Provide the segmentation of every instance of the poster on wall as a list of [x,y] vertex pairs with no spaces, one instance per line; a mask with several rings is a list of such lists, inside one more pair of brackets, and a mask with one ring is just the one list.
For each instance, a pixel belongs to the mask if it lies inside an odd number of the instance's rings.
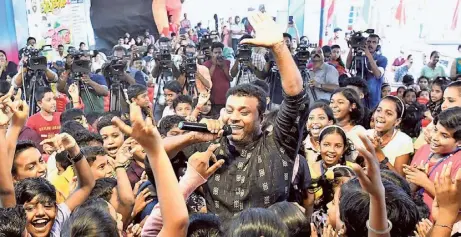
[[85,5],[89,1],[85,0],[26,0],[26,10],[28,19],[29,35],[37,38],[37,46],[50,45],[54,48],[56,48],[60,45],[68,46],[71,45],[75,46],[82,42],[88,43],[88,39],[87,28],[89,20]]

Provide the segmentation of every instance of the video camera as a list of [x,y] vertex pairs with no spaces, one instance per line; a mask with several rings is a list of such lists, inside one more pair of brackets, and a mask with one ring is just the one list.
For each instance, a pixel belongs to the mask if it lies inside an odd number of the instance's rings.
[[106,63],[102,66],[102,71],[104,76],[115,81],[118,81],[120,76],[125,72],[125,67],[126,69],[127,62],[117,57],[111,57],[113,58],[109,58],[110,62]]
[[366,47],[367,42],[367,38],[363,36],[364,33],[368,34],[372,34],[375,32],[374,29],[368,29],[365,31],[352,31],[348,43],[349,46],[354,49],[358,49]]
[[239,44],[241,45],[238,45],[237,52],[236,56],[239,61],[242,62],[250,62],[251,60],[252,53],[252,49],[250,45],[243,44]]
[[199,43],[198,48],[200,50],[211,49],[212,43],[213,43],[213,39],[211,38],[209,34],[203,34],[203,35]]
[[186,53],[185,61],[184,66],[184,72],[186,73],[186,77],[188,75],[194,75],[195,77],[195,73],[197,72],[197,67],[196,58],[194,55],[194,53]]
[[304,69],[305,68],[310,57],[309,47],[309,43],[306,41],[300,41],[300,44],[299,44],[295,54],[295,58],[299,67]]
[[39,54],[48,45],[44,45],[40,50],[29,46],[24,50],[23,56],[28,58],[26,62],[25,62],[24,66],[33,71],[38,70],[46,70],[47,68],[47,58],[44,56]]
[[[75,78],[80,78],[84,74],[89,74],[91,71],[91,57],[95,57],[98,52],[96,51],[88,50],[84,50],[80,51],[75,49],[76,48],[69,48],[68,50],[68,54],[72,57],[73,61],[71,67],[71,71],[74,75]],[[87,60],[86,57],[90,57]],[[82,58],[85,57],[84,59]]]
[[155,55],[155,59],[159,62],[161,70],[162,69],[166,69],[170,68],[172,60],[170,49],[171,48],[169,42],[160,42],[159,45],[159,50]]

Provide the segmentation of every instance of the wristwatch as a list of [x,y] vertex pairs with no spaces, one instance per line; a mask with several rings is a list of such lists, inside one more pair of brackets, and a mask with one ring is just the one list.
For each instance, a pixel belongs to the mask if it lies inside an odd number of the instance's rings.
[[71,158],[69,154],[68,157],[73,163],[77,163],[78,162],[84,158],[84,156],[82,152],[80,152],[80,153],[73,157],[72,156]]

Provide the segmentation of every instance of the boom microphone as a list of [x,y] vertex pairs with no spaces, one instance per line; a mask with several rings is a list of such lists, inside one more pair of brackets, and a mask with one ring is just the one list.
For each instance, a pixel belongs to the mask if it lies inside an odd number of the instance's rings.
[[[189,131],[193,131],[205,133],[210,133],[210,131],[208,129],[206,124],[200,123],[185,122],[181,122],[178,124],[178,128],[182,130]],[[232,130],[230,126],[228,125],[224,125],[222,129],[224,130],[223,136],[227,136],[232,134]]]

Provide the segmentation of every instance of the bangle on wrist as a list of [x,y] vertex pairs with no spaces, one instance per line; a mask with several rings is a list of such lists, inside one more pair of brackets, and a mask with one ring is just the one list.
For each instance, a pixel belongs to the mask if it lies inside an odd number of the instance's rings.
[[72,161],[70,162],[76,163],[83,159],[84,158],[85,158],[82,152],[80,152],[80,153],[73,157],[70,157],[70,155],[67,157]]
[[384,230],[377,230],[372,228],[369,224],[369,219],[368,221],[367,219],[366,224],[367,229],[376,234],[382,235],[385,234],[390,233],[390,230],[391,232],[393,226],[391,221],[389,220],[387,220],[388,226],[388,228]]
[[439,224],[435,223],[434,226],[434,227],[438,227],[447,228],[451,230],[449,231],[453,231],[453,230],[452,226],[448,225]]
[[121,168],[125,169],[125,166],[123,165],[119,165],[115,167],[114,170],[115,171],[117,171],[117,169]]

